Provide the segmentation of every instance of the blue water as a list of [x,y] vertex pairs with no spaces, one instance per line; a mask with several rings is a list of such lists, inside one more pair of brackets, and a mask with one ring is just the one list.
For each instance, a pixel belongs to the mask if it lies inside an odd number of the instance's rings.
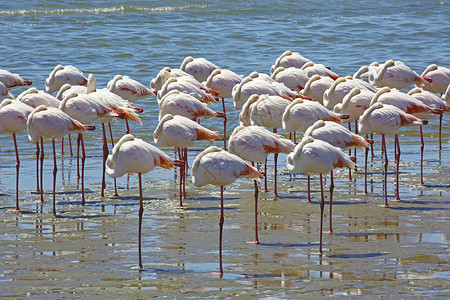
[[[420,74],[431,62],[450,68],[450,5],[447,1],[237,1],[66,1],[3,1],[0,5],[0,67],[33,81],[33,86],[44,90],[44,81],[57,64],[74,65],[86,74],[93,73],[100,89],[118,73],[129,76],[147,85],[160,69],[167,66],[177,68],[186,56],[202,57],[244,76],[254,71],[267,73],[278,56],[286,50],[296,51],[315,62],[324,64],[340,75],[352,75],[360,66],[389,59],[400,60]],[[145,282],[138,284],[131,279],[139,275],[127,268],[135,263],[135,239],[107,244],[120,259],[112,260],[112,265],[101,268],[96,263],[104,258],[98,253],[93,253],[77,279],[65,281],[57,271],[53,292],[70,298],[71,291],[89,297],[102,297],[95,285],[103,289],[120,286],[115,296],[144,297],[137,289],[156,289],[175,297],[217,296],[232,297],[234,293],[245,296],[289,297],[299,292],[314,296],[359,294],[384,295],[377,281],[392,280],[384,296],[411,297],[446,294],[440,279],[449,279],[442,265],[443,254],[448,253],[448,228],[437,224],[435,229],[417,229],[438,245],[433,257],[424,268],[435,270],[436,274],[402,262],[402,251],[386,258],[365,242],[368,257],[376,257],[361,269],[359,263],[347,265],[342,262],[350,250],[345,246],[351,238],[343,237],[331,247],[343,247],[330,259],[337,267],[323,265],[306,245],[317,245],[316,229],[302,230],[300,235],[313,234],[312,240],[286,240],[285,246],[278,240],[266,240],[278,247],[259,248],[249,259],[262,257],[267,266],[260,278],[258,267],[247,261],[241,265],[239,259],[246,259],[241,252],[235,262],[231,262],[232,250],[228,254],[227,274],[221,282],[207,275],[216,268],[216,227],[212,228],[214,239],[204,251],[213,257],[207,262],[201,261],[202,251],[195,247],[197,242],[187,241],[179,249],[171,248],[170,230],[158,238],[149,233],[146,238],[148,251],[156,255],[162,262],[149,255],[143,263],[156,268],[140,275]],[[373,223],[376,229],[362,229],[364,234],[371,230],[384,233],[397,248],[410,247],[428,251],[425,244],[414,244],[419,232],[407,233],[404,244],[389,235],[404,223],[413,228],[419,228],[422,220],[433,220],[431,213],[439,213],[438,220],[448,220],[448,168],[449,128],[447,115],[444,119],[444,147],[441,160],[435,147],[437,139],[437,121],[433,120],[425,129],[428,151],[426,173],[435,179],[424,189],[417,187],[418,157],[417,130],[409,130],[400,138],[404,143],[402,160],[405,168],[403,191],[412,200]],[[3,232],[4,239],[24,240],[27,245],[19,256],[25,260],[24,267],[13,254],[20,248],[8,243],[2,245],[8,249],[3,260],[12,260],[19,268],[6,271],[8,265],[3,265],[0,279],[13,288],[6,295],[27,296],[18,292],[28,288],[26,270],[27,259],[34,262],[37,254],[29,255],[33,237],[44,218],[44,231],[57,234],[64,225],[47,215],[35,214],[21,216]],[[0,197],[2,205],[11,207],[14,190],[15,158],[10,135],[2,134],[0,138]],[[87,138],[87,189],[91,191],[88,202],[95,203],[86,209],[96,216],[102,202],[97,199],[100,180],[97,175],[101,152],[99,145],[101,137],[98,131]],[[26,133],[18,137],[21,154],[21,184],[28,211],[34,207],[30,193],[34,186],[34,147],[27,140]],[[183,221],[181,216],[173,217],[160,204],[146,221],[147,227],[173,228],[180,222],[189,222],[184,235],[199,230],[195,223],[204,218],[191,210]],[[139,100],[138,105],[144,108],[143,126],[132,124],[132,133],[149,141],[157,123],[157,108],[155,97]],[[106,237],[115,231],[93,218],[80,227],[77,222],[73,235],[90,245],[96,242],[97,231]],[[172,173],[157,171],[148,177],[147,187],[161,190],[157,197],[171,194],[175,202],[177,192]],[[124,214],[135,225],[136,199],[132,197],[135,190],[129,194],[132,204],[103,207],[104,219],[114,215],[113,222],[122,222]],[[76,184],[74,160],[66,158],[59,170],[58,189],[73,189]],[[64,247],[56,256],[51,241],[44,241],[33,247],[44,247],[43,254],[59,258],[70,255]],[[303,228],[303,221],[292,220],[292,224],[269,226],[265,227],[267,236],[273,229],[276,237],[280,237],[276,230]],[[285,206],[293,190],[304,190],[304,185],[292,187],[287,175],[281,181]],[[52,295],[52,285],[40,282],[35,290],[35,297]],[[77,203],[70,204],[70,194],[60,199],[65,212],[80,211]],[[380,214],[363,207],[360,228]],[[228,99],[230,133],[237,124],[237,112],[232,109],[232,101]],[[49,192],[51,187],[51,161],[47,158],[45,184]],[[201,124],[221,132],[221,121],[216,119]],[[77,273],[69,258],[62,266],[54,267]],[[13,215],[2,210],[0,214],[5,223],[12,221]],[[186,287],[179,283],[171,290],[172,277],[184,280]],[[380,179],[376,177],[374,185],[377,195],[381,195]],[[11,272],[19,274],[23,281],[13,284]],[[168,258],[161,253],[161,249],[178,254]],[[339,268],[342,263],[351,270],[343,274]],[[402,293],[397,288],[407,284],[404,279],[412,279]],[[241,192],[251,191],[252,185],[242,185]],[[16,96],[26,88],[14,88],[11,92]],[[365,274],[363,268],[377,270],[377,274]],[[136,178],[131,177],[131,189],[136,189]],[[408,216],[411,211],[418,214],[412,222]],[[280,215],[288,221],[287,211],[280,210]],[[123,133],[123,125],[118,123],[116,131]],[[178,263],[179,251],[183,259],[182,268]],[[94,275],[86,271],[96,264]],[[414,280],[426,278],[428,282],[420,284]],[[385,241],[374,239],[374,243],[383,246]],[[127,179],[121,178],[119,182],[123,189]],[[216,226],[217,210],[211,212]],[[124,238],[131,236],[124,225]],[[362,197],[361,204],[373,201]],[[381,177],[381,167],[373,172]],[[198,199],[198,206],[205,204],[204,199]],[[83,258],[77,256],[72,260],[82,262]],[[200,151],[207,143],[203,143],[195,150]],[[193,273],[185,275],[184,266]],[[360,180],[353,189],[361,189]],[[234,250],[246,247],[239,243]],[[420,265],[423,261],[412,254]],[[313,223],[317,223],[317,215],[313,215]],[[396,226],[388,222],[398,219]],[[317,204],[310,213],[317,213]],[[53,263],[46,258],[42,264]],[[104,245],[99,242],[100,254]]]

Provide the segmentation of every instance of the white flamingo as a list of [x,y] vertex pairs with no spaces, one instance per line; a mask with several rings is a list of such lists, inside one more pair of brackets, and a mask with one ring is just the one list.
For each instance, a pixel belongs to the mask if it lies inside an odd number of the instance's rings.
[[61,65],[57,65],[50,73],[48,78],[45,81],[46,90],[49,94],[59,90],[66,82],[72,85],[87,85],[87,79],[80,70],[75,67],[71,65],[65,66]]
[[320,227],[320,235],[319,252],[322,256],[322,243],[323,215],[325,202],[324,199],[323,183],[322,176],[330,172],[337,167],[355,168],[355,163],[339,148],[335,147],[324,141],[320,140],[316,140],[310,136],[305,136],[299,144],[297,144],[293,152],[288,155],[286,163],[288,171],[295,174],[302,173],[306,173],[307,175],[316,174],[320,174],[321,196],[320,208],[321,212]]
[[221,194],[220,207],[219,232],[219,273],[223,275],[222,258],[222,237],[224,220],[223,187],[236,181],[238,178],[243,177],[254,179],[262,178],[265,176],[256,169],[237,156],[214,146],[210,146],[198,155],[194,160],[192,170],[192,182],[194,186],[201,187],[210,184],[220,187]]
[[[20,164],[19,155],[16,138],[16,133],[24,131],[27,127],[27,120],[28,116],[33,110],[33,108],[17,100],[5,99],[0,104],[0,133],[8,132],[12,134],[14,145],[16,157],[16,211],[19,211],[19,198],[18,194],[19,188],[19,172]],[[39,190],[39,184],[38,187]]]
[[125,134],[114,147],[106,162],[106,173],[113,178],[120,177],[127,173],[129,174],[138,173],[139,185],[139,200],[140,204],[139,209],[138,246],[139,268],[143,269],[141,250],[141,243],[142,221],[144,208],[143,204],[142,181],[142,174],[151,171],[157,166],[159,166],[170,170],[175,166],[170,158],[170,157],[156,147],[140,139],[136,138],[130,134]]

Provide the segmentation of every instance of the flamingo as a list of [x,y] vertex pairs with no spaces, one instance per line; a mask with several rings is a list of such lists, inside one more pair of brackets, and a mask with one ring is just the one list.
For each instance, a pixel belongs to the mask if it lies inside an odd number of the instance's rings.
[[82,72],[75,67],[71,65],[65,66],[59,64],[52,70],[48,77],[45,81],[46,90],[49,94],[59,90],[66,82],[72,85],[86,85],[88,80],[84,76]]
[[333,84],[334,80],[327,76],[323,77],[319,75],[313,75],[306,84],[303,90],[299,92],[304,96],[308,97],[315,101],[320,102],[318,103],[323,104],[323,95],[328,88]]
[[337,104],[342,102],[344,97],[354,88],[357,87],[363,90],[367,90],[374,93],[378,90],[369,84],[361,80],[357,79],[358,80],[349,79],[344,77],[340,77],[334,81],[332,85],[324,92],[323,97],[323,103],[325,107],[329,109],[333,109]]
[[14,99],[14,97],[9,91],[7,87],[1,82],[0,83],[0,100],[9,99]]
[[[273,133],[277,133],[278,128],[282,127],[282,117],[286,107],[292,102],[279,96],[257,95],[256,94],[251,96],[247,102],[245,103],[239,116],[240,124],[246,126],[253,125],[257,125],[272,129]],[[278,153],[274,153],[275,177],[275,181],[276,183],[277,163]],[[264,191],[267,192],[267,176],[264,182]],[[275,196],[277,196],[277,185],[274,190]],[[265,163],[265,170],[267,170],[267,163]]]
[[0,69],[0,81],[5,87],[9,89],[13,87],[18,86],[31,85],[33,81],[26,80],[22,78],[19,74],[14,74],[9,71],[2,69]]
[[321,212],[320,227],[320,233],[319,254],[323,255],[322,246],[322,237],[324,202],[323,182],[322,178],[323,174],[330,173],[335,167],[342,167],[353,168],[357,165],[339,148],[335,147],[324,141],[312,138],[311,136],[304,136],[300,143],[296,145],[294,151],[287,156],[286,166],[289,172],[296,174],[300,173],[313,174],[320,173],[321,197],[320,208]]
[[276,81],[270,76],[266,74],[254,71],[247,76],[257,81],[260,80],[265,83],[274,86],[275,88],[281,92],[281,94],[285,95],[289,98],[292,99],[299,98],[297,97],[304,98],[295,91],[286,86],[284,83]]
[[329,77],[334,80],[335,80],[340,77],[340,76],[326,67],[322,64],[317,64],[312,62],[308,62],[301,67],[301,69],[305,71],[308,77],[310,77],[310,78],[315,75],[319,75],[323,77]]
[[299,130],[304,132],[305,131],[318,120],[333,121],[338,123],[342,123],[341,117],[345,119],[345,116],[336,114],[329,110],[319,103],[314,101],[307,100],[297,99],[287,106],[283,115],[282,119],[282,123],[283,129],[287,132],[293,132]]
[[[119,114],[121,118],[125,119],[127,128],[126,131],[127,135],[129,132],[128,120],[135,121],[142,125],[141,121],[139,117],[135,112],[140,112],[144,111],[141,108],[133,107],[130,103],[119,96],[113,93],[106,88],[98,90],[96,88],[96,80],[93,74],[89,74],[88,78],[87,93],[89,96],[97,98],[99,100]],[[103,164],[104,166],[109,152],[108,148],[104,123],[102,123],[103,139]],[[102,182],[101,197],[104,197],[104,190],[106,186],[105,172],[103,172]],[[114,195],[118,195],[117,194],[116,190]]]
[[224,148],[226,151],[226,125],[227,121],[226,114],[225,98],[232,98],[232,91],[234,86],[238,84],[242,81],[242,76],[238,75],[231,70],[223,69],[216,69],[209,75],[205,82],[205,86],[218,93],[218,97],[222,98],[223,119],[224,125]]
[[19,198],[18,194],[19,186],[19,173],[20,163],[18,150],[16,138],[16,133],[23,131],[28,127],[26,127],[28,115],[33,111],[33,108],[17,100],[5,99],[0,104],[0,134],[6,132],[11,133],[13,138],[16,157],[16,211],[20,211],[19,204]]
[[394,61],[390,59],[383,64],[378,68],[372,71],[369,75],[369,83],[375,86],[380,87],[386,87],[395,88],[400,90],[416,83],[420,85],[431,82],[431,78],[425,78],[420,76],[414,71],[407,66],[401,61]]
[[[397,185],[396,200],[399,200],[399,191],[398,187],[399,183],[398,170],[399,166],[400,150],[397,132],[403,126],[411,126],[425,124],[426,122],[420,120],[414,116],[405,112],[399,108],[395,106],[378,102],[376,102],[369,107],[359,119],[359,134],[365,134],[378,133],[382,135],[382,146],[385,157],[384,168],[384,181],[385,185],[384,194],[385,201],[383,206],[388,207],[387,194],[387,169],[388,163],[385,138],[385,135],[395,135],[395,142],[397,151],[395,155],[397,163],[397,172],[396,181]],[[367,194],[367,152],[366,150],[365,177],[365,190]]]
[[[311,126],[306,130],[304,136],[310,136],[317,139],[327,142],[330,144],[343,150],[350,149],[350,148],[361,149],[361,150],[369,146],[369,142],[362,137],[350,131],[350,130],[339,124],[331,121],[318,120]],[[329,227],[331,232],[333,232],[332,225],[332,200],[334,187],[333,170],[331,170],[330,177],[331,177],[330,192],[330,223]],[[310,202],[310,197],[309,180],[308,183],[308,199]],[[351,169],[348,170],[351,172]]]
[[233,89],[233,93],[234,107],[239,110],[243,108],[241,107],[248,101],[249,97],[255,94],[261,95],[263,94],[280,96],[286,99],[293,100],[290,96],[280,90],[270,82],[266,80],[262,79],[256,79],[249,77],[244,78],[240,84],[236,85]]
[[[118,117],[120,117],[120,115],[100,100],[90,94],[79,94],[72,92],[63,99],[60,104],[59,109],[65,112],[71,117],[84,125],[90,125],[98,119],[102,124],[102,129],[104,130],[104,123],[109,122]],[[83,205],[85,204],[84,185],[84,171],[85,159],[86,157],[83,137],[83,133],[78,133],[78,138],[82,148],[82,154],[81,159],[82,163],[81,174],[82,204]],[[103,164],[103,179],[105,175],[105,164]],[[106,144],[106,138],[102,141]],[[106,136],[105,132],[103,132],[103,136]],[[104,144],[103,147],[104,148],[108,146]]]
[[[51,138],[53,147],[54,168],[53,171],[53,214],[56,215],[56,209],[55,190],[57,169],[56,162],[55,138],[60,138],[70,133],[77,133],[95,129],[95,127],[87,125],[83,126],[79,121],[75,120],[59,109],[52,107],[47,107],[43,105],[40,105],[32,111],[28,117],[27,124],[27,131],[30,142],[35,143],[40,139],[41,143],[41,167],[44,156],[43,138]],[[42,166],[41,168],[41,187],[40,191],[41,195],[41,201],[43,201],[43,197]]]
[[219,68],[218,66],[204,58],[194,58],[188,55],[183,61],[180,67],[181,70],[195,77],[198,82],[202,82],[207,80],[208,76],[215,70]]
[[106,163],[106,171],[109,176],[113,178],[120,177],[127,173],[129,174],[138,173],[139,185],[139,202],[140,200],[139,215],[138,244],[139,268],[143,269],[141,250],[141,243],[142,221],[143,213],[144,209],[143,204],[142,181],[142,174],[153,170],[156,166],[160,166],[166,169],[172,170],[174,164],[168,155],[156,147],[140,139],[136,138],[130,134],[125,134],[119,141],[112,150],[112,154],[108,156]]
[[[295,147],[294,143],[287,139],[282,138],[281,136],[271,132],[261,126],[244,126],[240,125],[235,128],[229,140],[228,144],[229,152],[238,156],[245,160],[258,163],[265,162],[269,154],[288,153],[292,152]],[[257,213],[258,191],[258,185],[255,179],[254,183],[255,193],[254,191],[255,202],[255,239],[254,243],[259,243],[257,225]],[[277,197],[277,177],[276,170],[277,160],[275,155],[275,173],[274,178],[275,190],[275,194]]]
[[300,69],[307,63],[312,61],[304,57],[297,52],[293,52],[289,50],[288,50],[283,53],[276,59],[275,64],[271,66],[271,74],[273,74],[278,67],[281,67],[288,68],[292,67]]
[[220,208],[221,209],[219,222],[219,273],[223,275],[222,258],[222,238],[224,219],[223,191],[225,186],[235,182],[238,178],[243,177],[253,179],[264,178],[263,174],[239,157],[215,146],[210,146],[202,152],[194,159],[192,171],[192,182],[194,186],[201,187],[210,184],[217,186],[220,186],[221,195]]
[[[442,147],[441,141],[442,125],[443,113],[449,114],[450,110],[450,105],[444,101],[436,95],[428,91],[423,90],[419,88],[414,88],[408,92],[408,96],[409,95],[420,101],[424,104],[431,108],[441,110],[444,112],[439,114],[439,149],[443,148]],[[424,147],[424,143],[422,131],[422,125],[420,126],[421,136],[421,184],[424,185],[423,178],[423,163]],[[435,118],[437,115],[433,113],[426,112],[423,112],[415,114],[418,118],[427,120]]]
[[164,68],[160,70],[156,77],[151,80],[150,82],[150,86],[153,91],[153,92],[156,96],[157,93],[162,87],[167,80],[172,77],[184,77],[189,78],[187,77],[192,77],[193,81],[199,82],[193,76],[185,72],[180,69],[167,67],[164,67]]
[[358,87],[354,87],[350,92],[346,94],[341,103],[337,103],[332,110],[336,113],[340,113],[345,114],[350,117],[342,122],[346,122],[357,121],[364,112],[370,105],[370,103],[375,93],[367,90],[362,90]]
[[159,111],[159,120],[161,120],[164,115],[168,114],[177,115],[181,115],[188,118],[192,120],[196,120],[198,118],[209,118],[216,117],[217,113],[208,107],[207,105],[196,98],[188,94],[181,92],[177,90],[172,90],[160,99],[158,103]]
[[180,166],[180,207],[183,207],[182,200],[185,193],[185,171],[187,160],[187,148],[193,146],[195,141],[200,140],[207,140],[211,142],[220,137],[217,132],[209,130],[192,120],[180,115],[176,115],[166,114],[160,121],[154,133],[154,141],[157,146],[162,147],[173,147],[184,150],[181,150],[180,160],[182,163]]
[[154,95],[151,89],[148,88],[144,85],[136,80],[133,79],[128,76],[123,76],[119,74],[113,77],[113,79],[108,82],[107,87],[110,91],[118,95],[124,99],[132,103],[136,102],[139,98],[147,97],[153,95]]
[[435,64],[430,64],[424,71],[420,76],[423,77],[429,78],[433,81],[427,82],[423,84],[423,89],[430,92],[444,94],[446,90],[450,83],[450,69],[445,67],[439,66]]
[[172,90],[177,90],[189,94],[194,97],[205,103],[210,104],[217,102],[215,98],[211,93],[210,89],[203,87],[198,83],[194,83],[191,79],[188,79],[184,77],[171,77],[166,81],[162,87],[157,93],[157,99],[159,100],[166,94]]
[[380,64],[377,62],[372,62],[369,66],[365,65],[360,67],[360,69],[353,74],[352,78],[362,80],[368,83],[369,83],[369,74],[375,70],[379,68]]
[[241,112],[239,116],[240,124],[246,126],[253,125],[257,125],[269,128],[273,128],[275,132],[278,128],[282,127],[282,117],[285,110],[288,105],[292,103],[292,102],[284,98],[279,96],[259,95],[256,94],[251,96],[243,107]]
[[[422,115],[431,113],[436,114],[441,114],[442,116],[443,111],[442,109],[432,108],[424,104],[424,103],[409,95],[396,90],[392,90],[388,87],[384,87],[377,92],[374,96],[371,101],[371,105],[376,102],[380,102],[385,104],[389,104],[397,107],[409,114],[416,114],[421,113]],[[420,127],[421,141],[421,147],[423,150],[424,144],[423,135],[422,131],[422,127]],[[423,159],[421,159],[421,170],[423,170]],[[423,182],[423,172],[421,172],[421,182]],[[400,150],[399,153],[400,156]],[[399,200],[399,198],[396,199]]]
[[294,91],[299,92],[304,88],[309,79],[305,71],[298,68],[291,67],[287,68],[281,67],[277,67],[274,71],[271,76],[272,79],[278,82],[282,83],[289,88]]

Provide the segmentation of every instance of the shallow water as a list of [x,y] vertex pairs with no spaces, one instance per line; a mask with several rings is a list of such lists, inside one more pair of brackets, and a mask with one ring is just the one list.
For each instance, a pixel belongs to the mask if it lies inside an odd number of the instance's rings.
[[[51,145],[47,142],[44,172],[45,203],[36,202],[34,146],[28,142],[25,133],[18,135],[21,163],[20,199],[21,213],[13,213],[15,190],[15,157],[11,136],[0,134],[0,296],[14,298],[147,298],[161,296],[176,298],[220,297],[309,298],[356,295],[398,298],[446,298],[449,293],[448,253],[450,234],[448,227],[450,196],[449,168],[450,126],[446,115],[443,130],[443,149],[439,152],[437,144],[438,121],[433,119],[425,128],[425,186],[420,185],[418,128],[403,129],[400,138],[402,150],[401,163],[400,202],[390,201],[390,208],[379,207],[383,202],[383,173],[379,137],[375,138],[375,157],[369,169],[369,195],[364,195],[364,177],[360,168],[349,182],[347,170],[335,171],[335,191],[333,211],[334,234],[324,233],[324,256],[318,256],[320,187],[317,176],[313,181],[313,203],[307,203],[305,175],[291,176],[282,171],[279,181],[279,198],[272,196],[273,176],[268,177],[269,193],[260,192],[259,215],[259,245],[245,243],[254,239],[253,206],[253,182],[240,180],[225,190],[224,273],[222,279],[218,274],[218,249],[219,189],[209,186],[200,189],[188,184],[185,208],[179,209],[177,179],[173,172],[157,169],[144,175],[143,271],[137,270],[137,232],[138,184],[136,175],[117,179],[120,197],[113,198],[113,182],[109,177],[105,198],[100,198],[101,131],[90,132],[85,139],[87,146],[86,174],[87,204],[81,207],[79,183],[76,177],[76,158],[69,155],[66,142],[64,157],[58,141],[57,216],[51,214],[52,167]],[[449,5],[445,2],[396,1],[380,6],[378,2],[361,2],[357,8],[349,1],[338,1],[333,9],[313,1],[275,3],[261,0],[256,4],[238,1],[169,1],[163,5],[152,1],[92,1],[88,4],[73,1],[62,4],[58,1],[17,1],[4,3],[0,9],[0,36],[7,40],[0,48],[3,59],[1,68],[20,73],[42,90],[45,79],[56,64],[73,64],[86,73],[93,72],[101,87],[118,72],[147,83],[165,66],[178,67],[186,56],[203,57],[245,76],[254,70],[267,73],[271,65],[284,50],[290,49],[328,66],[341,75],[352,74],[362,65],[391,58],[402,60],[420,74],[431,62],[448,67]],[[143,127],[132,123],[131,132],[149,142],[157,121],[156,98],[145,98],[137,103],[144,108]],[[395,164],[393,160],[393,140],[389,137],[388,152],[390,158],[388,192],[390,200],[395,196]],[[228,99],[230,130],[238,124],[237,115]],[[221,132],[221,120],[203,120],[201,124]],[[190,164],[196,155],[209,144],[200,143],[188,152]],[[124,133],[124,124],[120,122],[113,127],[116,139]],[[363,151],[357,151],[358,164],[363,167]],[[25,89],[17,88],[11,91],[16,96]],[[270,156],[269,173],[273,171],[273,160]],[[283,167],[285,156],[280,156],[279,166]],[[173,149],[163,149],[172,156]],[[330,217],[326,208],[326,225]]]

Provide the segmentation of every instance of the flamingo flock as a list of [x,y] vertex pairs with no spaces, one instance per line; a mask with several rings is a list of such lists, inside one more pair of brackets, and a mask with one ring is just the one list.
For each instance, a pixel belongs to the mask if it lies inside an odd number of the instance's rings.
[[[277,187],[278,153],[286,153],[287,159],[281,171],[308,175],[308,200],[310,200],[309,186],[310,175],[319,173],[321,186],[319,252],[323,254],[322,237],[325,201],[323,176],[330,172],[330,232],[332,232],[331,209],[334,184],[332,171],[336,168],[348,167],[350,179],[352,172],[356,172],[356,149],[365,150],[365,174],[367,194],[367,163],[369,148],[375,140],[368,135],[380,134],[384,159],[384,206],[389,207],[387,180],[388,163],[386,135],[395,135],[396,187],[396,201],[400,201],[399,188],[400,143],[398,135],[402,126],[419,126],[421,137],[420,183],[424,185],[423,166],[424,146],[422,130],[428,119],[439,117],[442,126],[443,115],[450,112],[450,69],[432,64],[420,75],[400,61],[388,60],[384,63],[373,62],[368,66],[363,66],[351,76],[339,75],[328,67],[288,50],[277,57],[268,74],[253,72],[246,76],[222,68],[204,58],[185,57],[178,68],[166,67],[159,71],[148,86],[128,76],[114,75],[105,88],[97,89],[95,77],[90,73],[87,77],[74,66],[56,65],[45,81],[45,91],[32,87],[15,97],[11,90],[16,87],[34,84],[18,75],[0,68],[0,133],[12,134],[16,160],[16,189],[15,210],[20,212],[19,195],[20,146],[16,141],[16,134],[26,130],[30,141],[36,145],[36,186],[43,203],[43,178],[44,138],[52,141],[54,167],[53,172],[53,214],[57,215],[56,202],[56,177],[57,169],[55,139],[61,139],[72,134],[78,134],[77,150],[82,149],[81,160],[81,204],[86,205],[84,190],[84,167],[86,158],[83,133],[95,129],[95,123],[102,124],[103,158],[101,162],[103,169],[100,197],[105,197],[106,174],[115,179],[126,174],[138,173],[139,182],[139,268],[143,268],[141,256],[141,238],[143,211],[142,175],[158,166],[171,170],[176,166],[180,168],[179,207],[186,207],[186,179],[189,169],[187,149],[199,140],[207,140],[213,144],[196,156],[190,168],[193,187],[201,187],[209,184],[220,187],[221,194],[219,226],[219,273],[223,275],[222,248],[224,216],[223,199],[225,188],[240,178],[249,178],[254,182],[255,224],[255,244],[259,243],[257,217],[260,179],[267,177],[267,156],[274,153],[274,197],[280,193]],[[153,133],[154,145],[130,134],[129,120],[146,126],[138,115],[145,112],[134,104],[142,97],[156,97],[155,110],[159,111],[158,126],[147,130]],[[125,119],[127,130],[115,144],[111,129],[111,121]],[[227,114],[232,110],[239,110],[239,122],[228,137],[227,130]],[[218,131],[208,128],[208,118],[223,118],[223,130]],[[157,147],[176,147],[178,155],[172,159]],[[222,101],[222,111],[215,112],[208,105]],[[112,150],[109,152],[106,123],[109,127]],[[354,156],[343,151],[355,148]],[[439,128],[439,149],[443,146]],[[216,146],[220,139],[223,143],[223,149]],[[303,134],[297,144],[297,131]],[[266,181],[264,191],[271,194]],[[116,184],[114,196],[118,196]],[[259,169],[264,162],[264,171]]]

